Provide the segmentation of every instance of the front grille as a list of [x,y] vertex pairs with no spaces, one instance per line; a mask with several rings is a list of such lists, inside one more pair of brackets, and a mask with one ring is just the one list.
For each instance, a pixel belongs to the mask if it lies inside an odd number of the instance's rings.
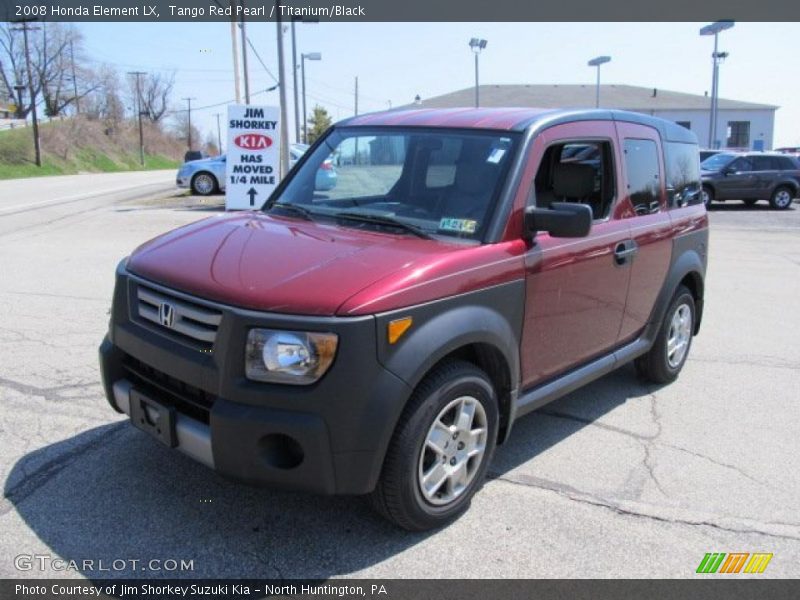
[[213,404],[215,397],[204,390],[188,384],[160,371],[149,365],[127,354],[123,359],[122,363],[134,387],[157,402],[173,407],[179,412],[204,423],[209,424],[210,410]]
[[209,349],[213,346],[222,317],[222,313],[218,310],[197,302],[190,301],[139,283],[136,287],[137,312],[139,317],[158,326],[162,331]]

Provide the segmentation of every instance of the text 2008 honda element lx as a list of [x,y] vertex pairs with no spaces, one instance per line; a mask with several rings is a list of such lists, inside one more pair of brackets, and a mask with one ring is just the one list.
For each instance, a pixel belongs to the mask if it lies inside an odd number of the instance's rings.
[[[464,511],[483,480],[495,447],[507,438],[516,419],[632,360],[644,378],[661,384],[675,379],[683,366],[702,316],[708,235],[695,135],[676,124],[634,113],[602,110],[449,109],[394,112],[356,117],[333,126],[301,159],[262,209],[214,217],[172,231],[142,245],[118,266],[109,333],[99,349],[105,390],[113,409],[128,414],[134,426],[227,476],[247,482],[328,494],[368,494],[378,512],[406,529],[421,530],[441,525]],[[336,165],[338,180],[334,189],[315,190],[316,171],[328,159]]]

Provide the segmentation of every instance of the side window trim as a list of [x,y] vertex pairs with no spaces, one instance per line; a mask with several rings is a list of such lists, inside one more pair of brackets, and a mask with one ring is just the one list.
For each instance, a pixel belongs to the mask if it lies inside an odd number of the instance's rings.
[[[591,143],[596,143],[598,144],[607,143],[610,151],[609,156],[610,165],[606,169],[610,176],[612,185],[611,196],[605,216],[598,219],[593,219],[593,224],[603,223],[610,220],[616,206],[619,200],[619,187],[617,179],[617,170],[615,150],[617,141],[611,137],[605,136],[579,136],[577,137],[565,137],[552,140],[547,143],[542,152],[542,160],[547,155],[551,148],[558,146],[563,146],[568,144]],[[542,166],[542,161],[537,166],[534,176],[530,183],[529,191],[526,202],[526,206],[536,206],[536,179]]]

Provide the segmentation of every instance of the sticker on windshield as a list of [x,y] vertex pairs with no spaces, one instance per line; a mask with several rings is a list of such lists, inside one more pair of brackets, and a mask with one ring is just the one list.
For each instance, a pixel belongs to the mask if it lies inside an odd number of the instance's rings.
[[443,231],[447,231],[472,234],[475,233],[477,226],[477,221],[469,219],[447,218],[441,218],[438,229]]
[[498,164],[502,159],[505,154],[506,150],[505,148],[494,148],[490,153],[487,159],[486,158],[487,162],[494,164]]

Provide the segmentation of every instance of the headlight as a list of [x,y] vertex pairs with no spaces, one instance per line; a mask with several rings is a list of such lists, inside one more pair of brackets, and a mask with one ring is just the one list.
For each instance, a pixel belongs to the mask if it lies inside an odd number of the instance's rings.
[[248,334],[245,357],[245,369],[247,378],[252,380],[299,385],[309,384],[318,380],[330,367],[334,359],[338,343],[338,335],[330,333],[280,331],[267,329],[251,329]]

